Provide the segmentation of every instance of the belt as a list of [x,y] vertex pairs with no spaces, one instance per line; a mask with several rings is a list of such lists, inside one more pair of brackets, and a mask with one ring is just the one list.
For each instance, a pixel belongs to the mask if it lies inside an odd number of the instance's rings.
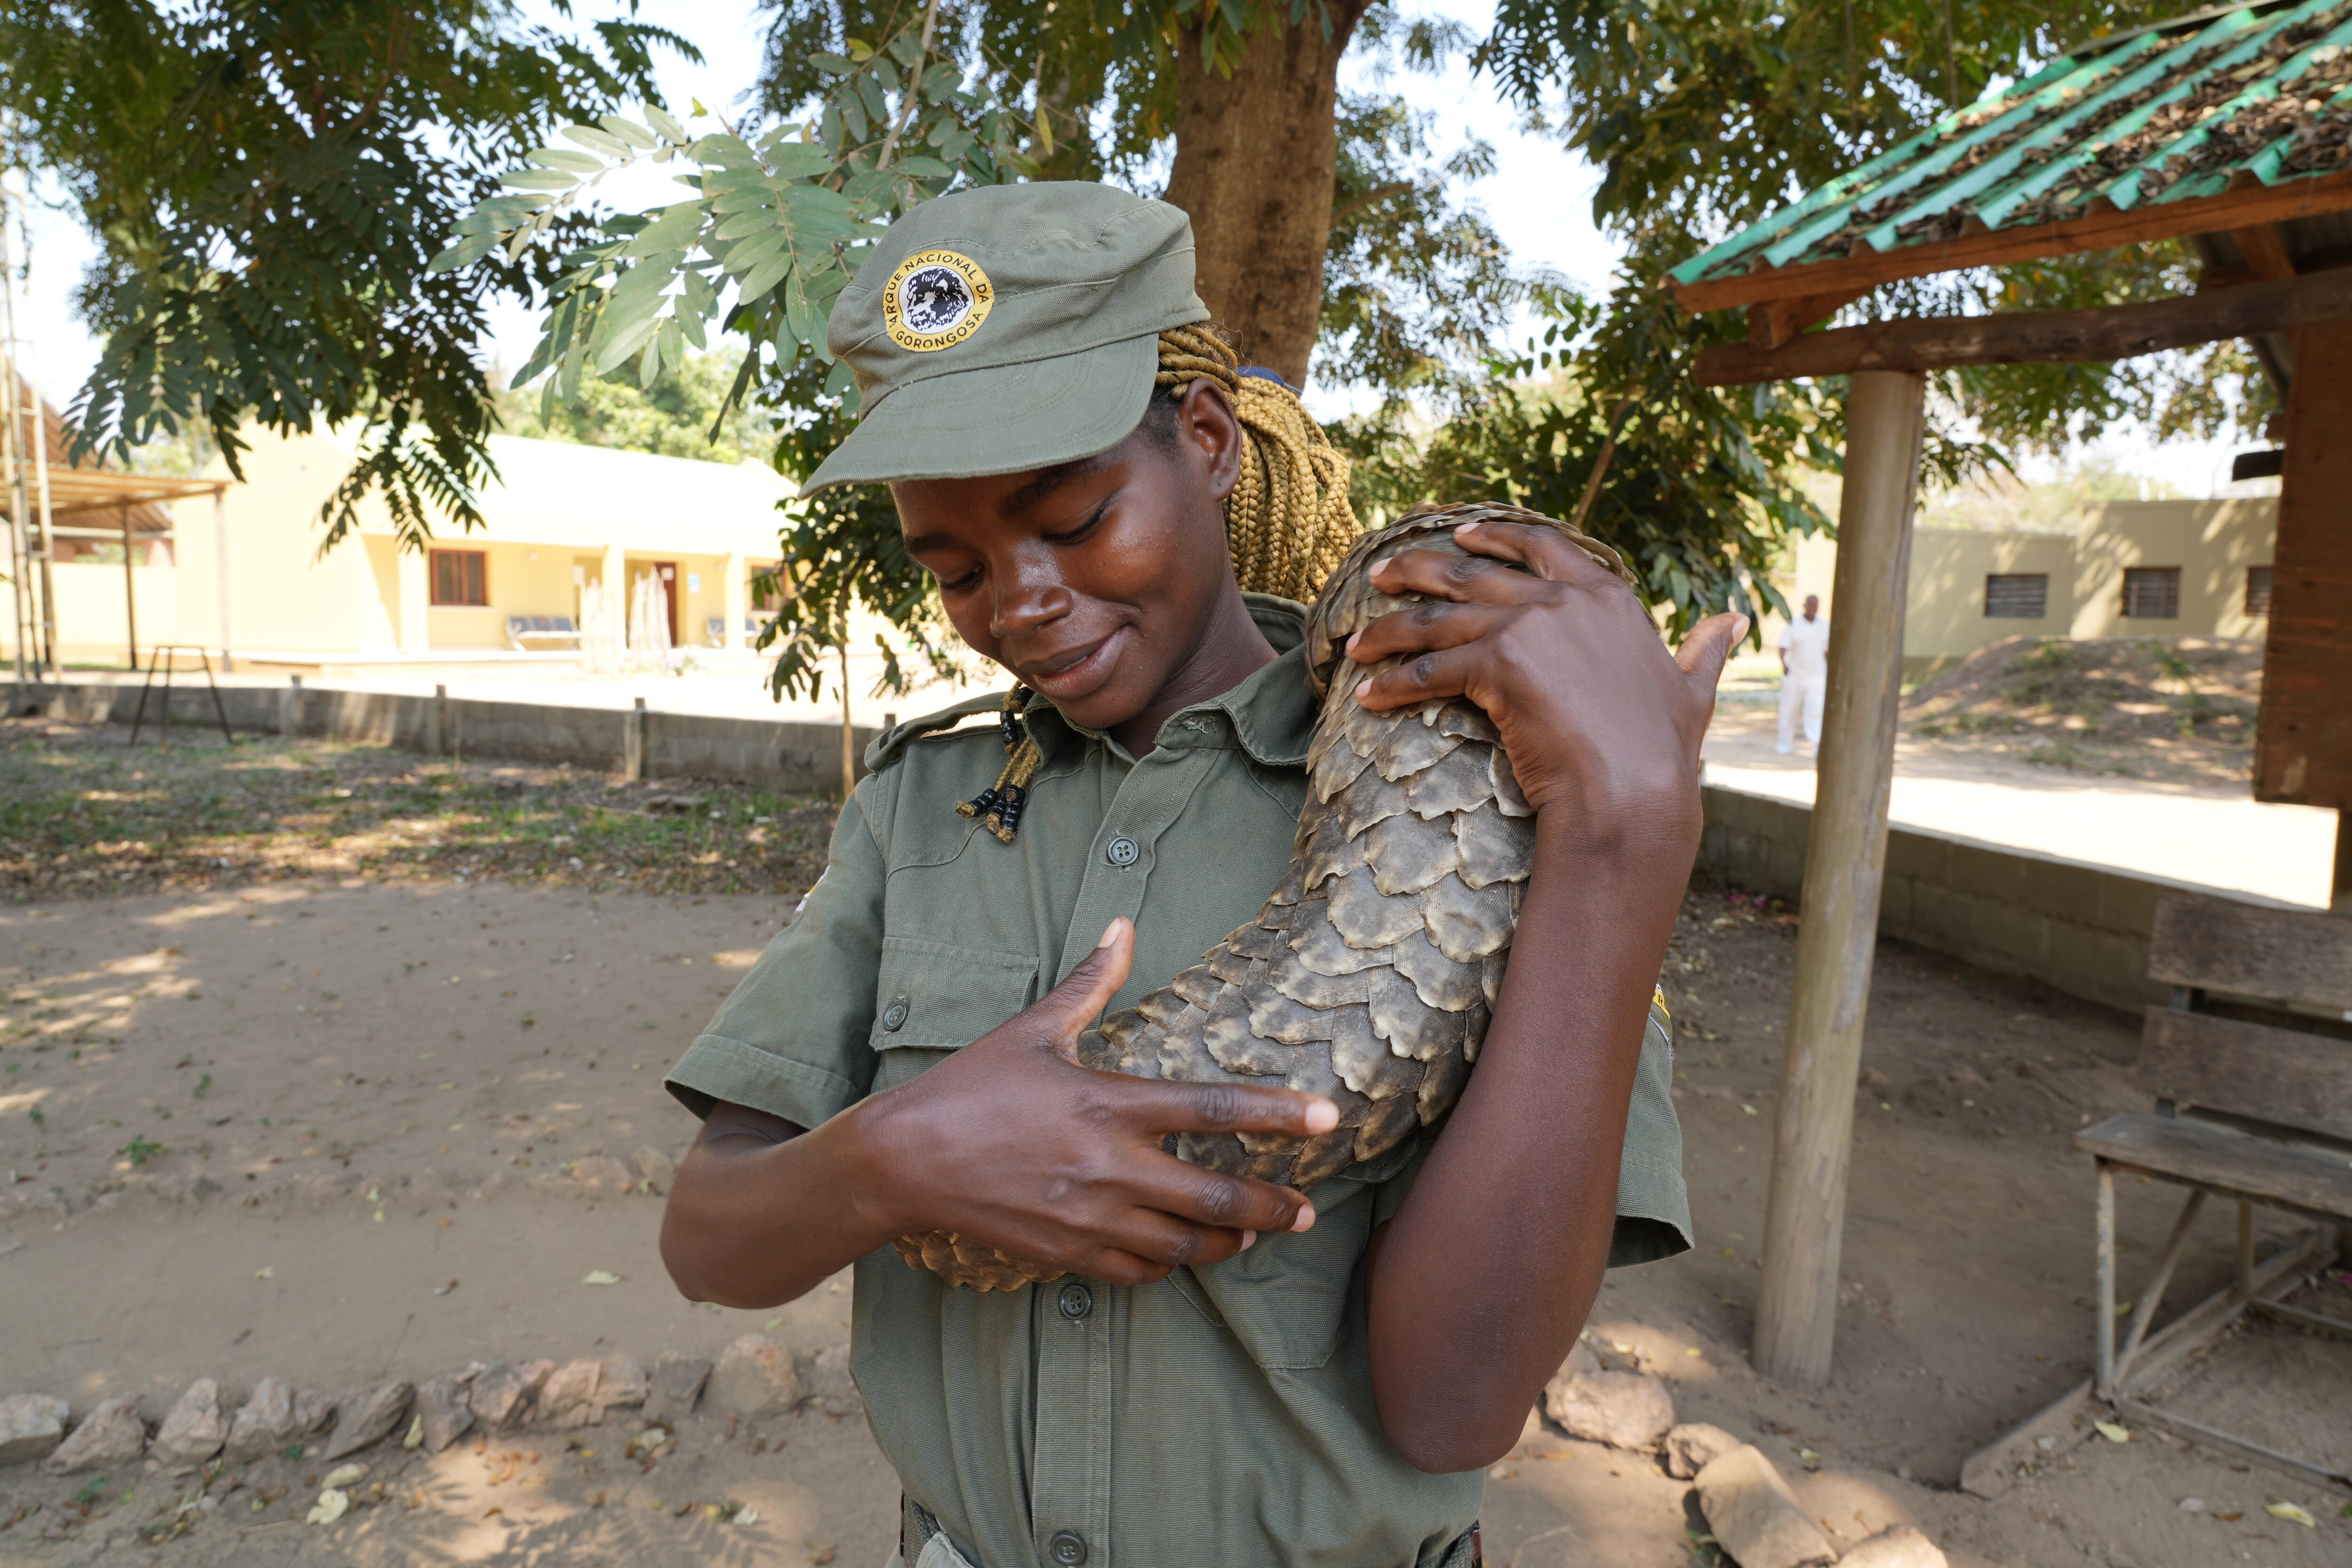
[[[956,1549],[941,1529],[936,1518],[912,1498],[902,1494],[902,1527],[898,1563],[901,1568],[974,1568],[973,1564]],[[1434,1568],[1483,1568],[1483,1551],[1480,1528],[1475,1526],[1451,1543]]]

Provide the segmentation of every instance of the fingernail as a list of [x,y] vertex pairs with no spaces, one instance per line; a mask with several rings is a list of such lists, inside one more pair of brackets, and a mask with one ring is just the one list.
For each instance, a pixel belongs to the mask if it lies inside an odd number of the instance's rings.
[[1245,1251],[1253,1246],[1257,1237],[1257,1232],[1254,1230],[1244,1230],[1243,1234],[1243,1237],[1240,1249]]
[[1301,1233],[1311,1229],[1318,1218],[1312,1204],[1303,1205],[1298,1215],[1295,1219],[1290,1228],[1292,1233]]
[[1351,658],[1360,639],[1360,632],[1355,634],[1351,634],[1344,645],[1344,650]]
[[1752,623],[1748,616],[1742,615],[1737,620],[1731,640],[1736,644],[1745,639],[1748,635]]
[[1115,920],[1110,925],[1107,926],[1097,943],[1097,951],[1108,947],[1112,944],[1118,927],[1118,923]]
[[1367,679],[1358,686],[1354,695],[1358,700],[1361,701],[1367,698],[1371,689],[1372,681]]
[[1307,1107],[1304,1119],[1307,1131],[1313,1134],[1329,1131],[1338,1125],[1339,1113],[1335,1104],[1326,1100],[1318,1099]]

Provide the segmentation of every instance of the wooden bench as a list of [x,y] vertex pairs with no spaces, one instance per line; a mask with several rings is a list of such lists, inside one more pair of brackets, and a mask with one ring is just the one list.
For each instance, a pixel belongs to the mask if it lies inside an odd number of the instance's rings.
[[527,645],[535,643],[579,647],[582,633],[571,616],[510,616],[506,619],[510,646],[517,651],[527,651]]
[[[2137,1079],[2156,1100],[2154,1110],[2116,1116],[2078,1133],[2074,1145],[2094,1155],[2097,1184],[2098,1304],[2095,1397],[2135,1420],[2245,1458],[2352,1488],[2352,1471],[2279,1451],[2147,1404],[2142,1395],[2249,1310],[2310,1331],[2352,1337],[2352,1324],[2292,1305],[2287,1299],[2336,1258],[2338,1225],[2352,1218],[2352,919],[2176,895],[2159,900],[2151,931],[2149,977],[2172,986],[2171,1005],[2148,1009]],[[2179,1215],[2117,1343],[2116,1175],[2124,1171],[2189,1189]],[[2235,1279],[2154,1334],[2149,1331],[2201,1209],[2211,1196],[2237,1205]],[[2252,1221],[2257,1205],[2307,1217],[2315,1226],[2257,1262]]]

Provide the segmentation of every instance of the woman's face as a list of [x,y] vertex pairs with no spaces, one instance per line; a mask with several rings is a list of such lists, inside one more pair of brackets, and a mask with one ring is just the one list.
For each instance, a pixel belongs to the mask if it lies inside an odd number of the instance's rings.
[[1222,387],[1195,381],[1170,416],[1156,408],[1119,445],[1092,458],[1045,469],[987,478],[904,481],[892,486],[908,549],[938,579],[945,608],[963,640],[1055,702],[1070,721],[1106,731],[1143,711],[1197,652],[1233,577],[1221,509],[1237,471],[1241,430]]

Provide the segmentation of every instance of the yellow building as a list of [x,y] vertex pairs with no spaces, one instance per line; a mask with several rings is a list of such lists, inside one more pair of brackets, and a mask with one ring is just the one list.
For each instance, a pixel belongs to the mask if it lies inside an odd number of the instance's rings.
[[[1918,528],[1915,531],[1905,637],[1906,674],[1915,675],[1946,666],[2000,638],[2021,635],[2093,638],[2263,637],[2266,634],[2277,503],[2274,497],[2221,500],[2113,501],[2089,507],[2074,534],[2018,530]],[[1791,580],[1780,584],[1794,606],[1809,594],[1820,595],[1832,616],[1836,546],[1825,538],[1798,542]]]
[[[530,661],[577,658],[583,588],[609,584],[625,595],[641,578],[653,577],[667,603],[673,647],[744,648],[755,609],[751,578],[774,564],[787,481],[762,464],[729,465],[507,436],[489,439],[499,477],[478,498],[486,526],[468,534],[438,518],[428,552],[401,551],[381,495],[372,492],[361,502],[359,531],[322,554],[320,512],[356,458],[352,438],[325,433],[284,438],[256,431],[243,460],[247,482],[231,486],[218,509],[209,496],[176,503],[170,548],[137,569],[141,640],[228,650],[238,667]],[[69,658],[122,658],[122,566],[60,563],[58,575],[91,574],[58,586],[61,651]]]

